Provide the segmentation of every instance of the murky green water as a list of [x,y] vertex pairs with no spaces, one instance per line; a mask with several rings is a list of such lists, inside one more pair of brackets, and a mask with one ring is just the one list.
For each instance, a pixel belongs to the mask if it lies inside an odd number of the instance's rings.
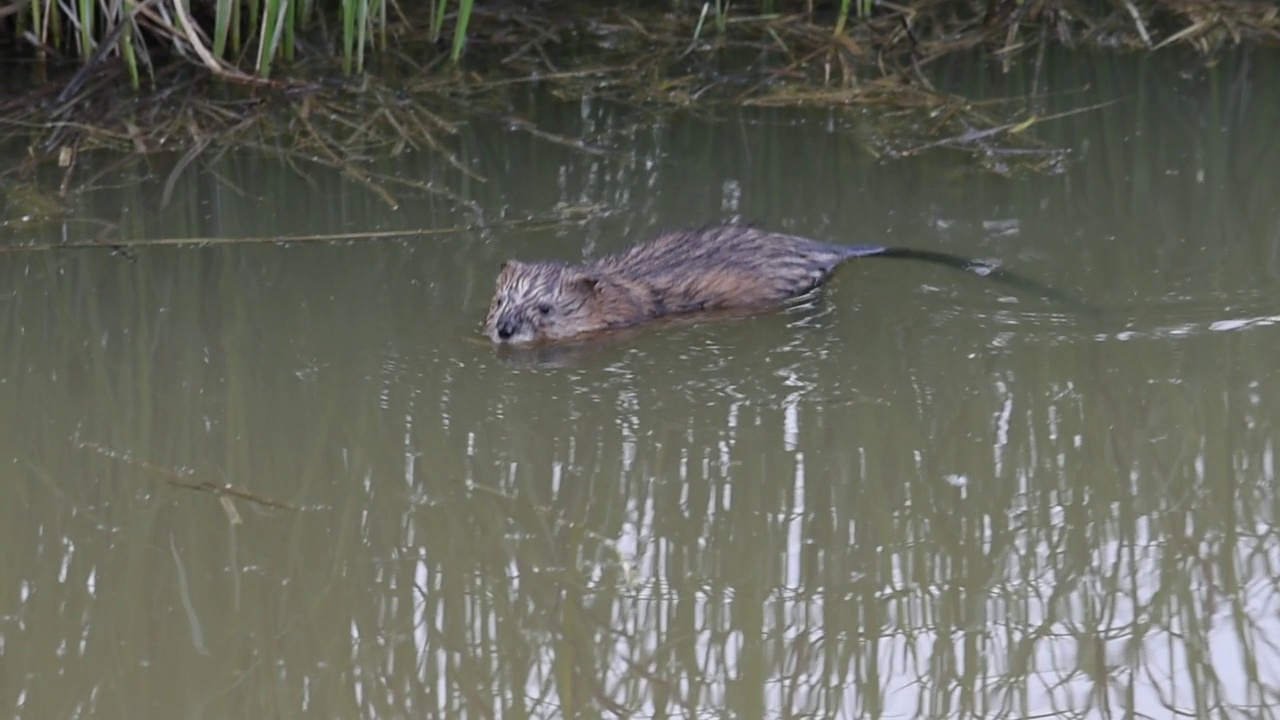
[[[556,205],[607,207],[607,218],[558,230],[501,229],[353,243],[0,253],[0,448],[5,490],[0,515],[0,714],[19,718],[502,717],[824,717],[1265,716],[1277,701],[1280,580],[1275,456],[1280,414],[1280,61],[1256,57],[1180,75],[1174,63],[1056,62],[1057,89],[1089,88],[1047,101],[1047,112],[1118,97],[1119,105],[1042,126],[1041,137],[1075,153],[1061,174],[997,177],[950,150],[879,164],[858,143],[861,113],[716,109],[659,123],[625,108],[537,100],[519,112],[566,136],[587,135],[618,152],[594,157],[493,125],[468,126],[457,141],[459,157],[486,179],[468,182],[424,153],[384,161],[379,171],[451,187],[466,203],[405,189],[395,210],[351,180],[238,155],[190,166],[160,203],[175,157],[108,172],[66,226],[5,229],[12,241],[89,237],[225,238],[430,229],[548,215]],[[905,261],[865,260],[844,268],[819,301],[780,314],[652,332],[598,352],[543,364],[499,356],[478,334],[498,263],[505,257],[575,257],[619,248],[666,226],[740,219],[829,240],[897,243],[992,259],[1107,309],[1100,321],[998,290],[984,279]],[[297,511],[180,487],[176,482],[229,484]],[[1029,79],[971,72],[997,96],[1027,91]]]

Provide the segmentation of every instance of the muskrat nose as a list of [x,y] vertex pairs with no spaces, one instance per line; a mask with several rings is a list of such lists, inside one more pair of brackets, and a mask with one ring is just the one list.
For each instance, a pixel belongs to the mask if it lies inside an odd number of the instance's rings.
[[507,320],[500,323],[497,327],[497,333],[500,339],[505,340],[510,339],[516,330],[516,324],[509,320]]

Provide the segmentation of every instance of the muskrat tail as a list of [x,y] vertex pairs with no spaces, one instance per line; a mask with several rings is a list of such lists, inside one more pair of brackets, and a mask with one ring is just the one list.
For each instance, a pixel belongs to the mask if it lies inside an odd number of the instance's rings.
[[898,247],[884,247],[875,252],[875,246],[858,246],[856,256],[884,257],[924,261],[974,273],[1013,288],[1039,296],[1043,299],[1063,305],[1083,314],[1094,316],[1099,314],[1099,310],[1079,299],[1032,279],[994,265],[969,258],[942,252]]

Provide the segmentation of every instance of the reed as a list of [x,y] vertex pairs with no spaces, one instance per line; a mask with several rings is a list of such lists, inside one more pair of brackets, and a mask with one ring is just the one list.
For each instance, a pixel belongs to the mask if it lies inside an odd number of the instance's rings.
[[[1040,171],[1058,164],[1062,151],[1028,131],[1063,116],[990,100],[978,104],[935,87],[932,80],[972,49],[995,50],[1006,71],[1041,75],[1046,46],[1068,41],[1086,47],[1091,39],[1144,50],[1174,44],[1199,50],[1210,59],[1226,44],[1280,41],[1280,16],[1257,3],[1234,6],[1230,19],[1190,0],[1125,0],[1119,5],[1098,0],[932,0],[808,2],[804,0],[706,0],[667,12],[641,8],[616,21],[627,2],[572,4],[579,14],[563,12],[572,0],[483,11],[471,0],[433,0],[410,7],[381,0],[61,0],[20,0],[0,7],[0,33],[10,32],[35,49],[38,83],[28,93],[0,98],[0,142],[23,142],[36,163],[56,161],[65,174],[59,197],[82,175],[76,153],[107,147],[144,154],[181,148],[194,159],[209,148],[275,148],[292,162],[342,168],[391,205],[404,181],[363,171],[370,150],[431,149],[455,169],[465,167],[446,149],[459,97],[475,107],[535,81],[567,97],[594,97],[674,112],[717,101],[743,107],[873,107],[883,110],[858,124],[858,139],[876,156],[895,157],[943,147],[983,158],[1000,157],[1001,171]],[[525,120],[500,113],[513,129],[590,152],[608,152],[579,139],[551,136]],[[78,59],[80,67],[70,79],[43,69],[48,59]],[[364,74],[359,83],[323,81],[324,76],[363,74],[374,55],[389,72]],[[466,53],[471,72],[433,73],[441,63],[459,64]],[[601,22],[592,33],[583,32],[583,13]],[[151,95],[121,92],[150,83]],[[1075,112],[1099,110],[1081,101]],[[0,169],[0,180],[21,171]],[[259,90],[290,88],[287,94]]]
[[[215,73],[232,74],[239,70],[264,78],[271,77],[274,63],[294,60],[307,39],[324,38],[325,15],[336,15],[341,32],[336,42],[346,74],[361,72],[371,49],[386,46],[389,0],[339,0],[318,8],[313,0],[81,0],[59,3],[52,0],[30,0],[24,8],[0,12],[0,34],[10,34],[36,47],[38,57],[71,56],[88,67],[113,54],[122,60],[134,88],[140,87],[143,75],[153,71],[150,58],[164,47],[199,61]],[[458,0],[454,17],[459,27],[452,56],[455,61],[460,58],[473,5],[470,0]],[[438,0],[438,22],[443,23],[448,0]]]
[[1134,49],[1153,49],[1179,43],[1209,54],[1225,44],[1280,41],[1280,16],[1267,3],[1209,4],[1195,0],[1050,0],[1038,4],[1014,0],[904,0],[894,3],[854,0],[818,4],[810,0],[706,0],[669,13],[654,13],[635,0],[584,4],[550,2],[536,9],[496,14],[498,25],[474,33],[475,0],[435,0],[411,7],[380,0],[20,0],[0,9],[0,37],[7,33],[42,56],[70,56],[89,66],[107,56],[120,57],[137,88],[154,55],[166,48],[222,74],[249,73],[260,78],[271,77],[275,63],[294,61],[301,49],[314,47],[340,58],[344,74],[362,73],[371,52],[386,51],[389,23],[396,23],[396,36],[411,40],[422,37],[436,43],[452,29],[447,55],[452,64],[460,61],[469,43],[485,43],[493,32],[508,38],[554,23],[567,12],[588,13],[607,19],[621,10],[631,20],[625,24],[611,24],[619,34],[631,31],[693,47],[710,23],[721,38],[764,30],[777,43],[791,46],[794,35],[831,38],[898,51],[915,50],[925,55],[961,50],[983,42],[1003,45],[1007,54],[1028,43],[1033,28],[1049,29],[1048,36],[1077,44],[1120,42]]

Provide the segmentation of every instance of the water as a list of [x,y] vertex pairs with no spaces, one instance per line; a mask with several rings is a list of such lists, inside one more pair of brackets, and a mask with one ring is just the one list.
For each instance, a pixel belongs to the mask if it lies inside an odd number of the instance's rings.
[[[397,209],[350,179],[234,152],[188,168],[159,201],[177,157],[122,164],[77,199],[67,224],[5,227],[10,243],[88,238],[252,238],[399,230],[443,231],[371,242],[160,246],[130,250],[10,251],[0,256],[0,428],[6,497],[0,508],[0,713],[19,718],[96,717],[895,717],[1172,716],[1264,717],[1276,702],[1277,510],[1275,447],[1280,406],[1280,143],[1274,134],[1280,61],[1259,55],[1180,75],[1171,64],[1076,57],[1048,69],[1057,89],[1090,88],[1047,100],[1047,112],[1117,98],[1119,105],[1037,127],[1046,143],[1074,152],[1060,173],[993,175],[953,150],[882,164],[864,152],[861,111],[717,110],[662,119],[604,103],[564,104],[530,92],[518,110],[552,132],[592,138],[618,152],[594,156],[478,121],[454,138],[459,156],[485,179],[466,181],[424,152],[383,161],[378,171],[450,187],[464,203],[397,186]],[[1094,320],[941,267],[874,258],[848,265],[814,302],[760,317],[661,329],[575,357],[503,357],[478,335],[498,264],[506,257],[576,257],[616,249],[666,226],[737,219],[829,240],[910,245],[990,259],[1106,309]],[[1028,89],[1026,78],[961,71],[940,81],[999,97]],[[529,229],[503,222],[569,214],[565,208],[603,208],[603,217],[558,229]],[[223,482],[295,510],[180,485]],[[86,175],[116,158],[84,158]]]

